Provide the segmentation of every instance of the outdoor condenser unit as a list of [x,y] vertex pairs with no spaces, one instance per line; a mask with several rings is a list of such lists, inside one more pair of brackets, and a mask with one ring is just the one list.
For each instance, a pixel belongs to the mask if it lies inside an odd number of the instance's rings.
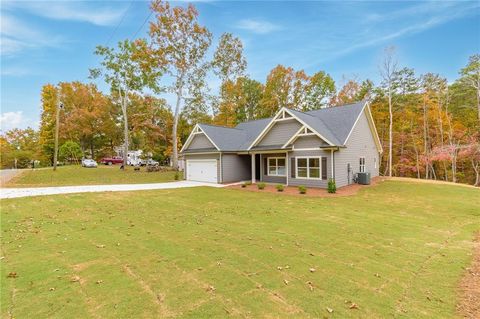
[[369,185],[370,183],[370,173],[368,172],[360,172],[358,173],[357,174],[357,183],[360,184],[365,185]]

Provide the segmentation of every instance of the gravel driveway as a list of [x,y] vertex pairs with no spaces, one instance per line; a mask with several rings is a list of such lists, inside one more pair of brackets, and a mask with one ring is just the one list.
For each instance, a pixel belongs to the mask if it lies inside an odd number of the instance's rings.
[[2,188],[0,191],[0,199],[25,197],[61,194],[99,192],[133,191],[140,190],[174,189],[180,188],[197,187],[201,186],[218,187],[223,187],[227,185],[188,181],[179,181],[177,182],[142,184],[128,184],[106,185],[67,186],[57,187],[20,188]]

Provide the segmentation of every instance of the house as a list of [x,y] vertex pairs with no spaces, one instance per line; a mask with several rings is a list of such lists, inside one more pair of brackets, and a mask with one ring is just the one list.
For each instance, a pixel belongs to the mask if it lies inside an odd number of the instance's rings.
[[312,187],[326,188],[329,178],[335,179],[338,188],[352,183],[356,172],[369,172],[372,177],[379,176],[379,160],[382,148],[373,120],[368,102],[364,101],[358,103],[304,112],[285,108],[280,109],[274,117],[241,123],[232,128],[197,123],[180,152],[186,162],[184,175],[187,180],[217,183],[229,183],[247,180],[286,184],[294,186],[301,185]]

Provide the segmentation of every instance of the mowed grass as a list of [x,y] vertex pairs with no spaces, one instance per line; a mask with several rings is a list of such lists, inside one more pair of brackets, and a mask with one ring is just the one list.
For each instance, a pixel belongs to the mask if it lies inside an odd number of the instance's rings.
[[6,183],[5,187],[30,187],[53,186],[86,185],[113,184],[155,183],[173,181],[175,173],[174,171],[154,172],[146,172],[146,168],[142,167],[140,171],[134,171],[133,167],[127,167],[125,171],[121,170],[119,165],[108,166],[100,165],[96,168],[84,168],[79,165],[71,165],[57,168],[55,172],[50,168],[45,168],[33,170],[25,170],[18,176]]
[[[365,189],[355,196],[332,198],[317,198],[250,192],[228,189],[200,188],[119,193],[81,194],[2,200],[1,316],[5,318],[339,318],[453,318],[458,297],[457,284],[471,260],[473,235],[480,230],[480,193],[477,189],[387,181]],[[14,271],[18,278],[6,278]],[[359,309],[350,309],[353,302]]]

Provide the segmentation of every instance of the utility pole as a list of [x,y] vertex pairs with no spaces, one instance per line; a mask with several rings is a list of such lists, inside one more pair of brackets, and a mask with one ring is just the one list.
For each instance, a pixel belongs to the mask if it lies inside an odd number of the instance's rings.
[[58,144],[59,126],[59,119],[60,109],[63,109],[63,102],[62,104],[61,102],[57,104],[56,111],[55,133],[54,155],[54,157],[53,170],[56,171],[57,167],[58,148]]

